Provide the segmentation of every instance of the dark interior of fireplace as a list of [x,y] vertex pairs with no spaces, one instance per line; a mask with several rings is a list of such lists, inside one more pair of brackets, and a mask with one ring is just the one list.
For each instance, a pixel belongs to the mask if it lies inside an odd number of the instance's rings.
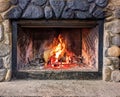
[[99,41],[98,26],[97,26],[93,28],[34,28],[20,27],[18,28],[17,39],[17,70],[41,70],[39,71],[46,70],[65,70],[80,71],[84,70],[91,71],[98,70],[98,46]]

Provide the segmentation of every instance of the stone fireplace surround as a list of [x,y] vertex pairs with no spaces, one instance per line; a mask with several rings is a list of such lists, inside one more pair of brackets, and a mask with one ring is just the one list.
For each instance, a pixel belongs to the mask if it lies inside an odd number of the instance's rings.
[[[93,0],[44,0],[0,0],[0,81],[8,81],[11,79],[12,73],[12,28],[11,21],[9,20],[16,19],[77,19],[81,20],[88,19],[104,19],[105,17],[104,28],[104,32],[103,61],[103,80],[108,81],[116,81],[116,82],[120,81],[120,69],[119,71],[120,65],[120,58],[119,60],[120,54],[120,26],[119,28],[120,22],[120,0]],[[72,5],[75,4],[75,6]],[[58,2],[53,2],[56,1]]]

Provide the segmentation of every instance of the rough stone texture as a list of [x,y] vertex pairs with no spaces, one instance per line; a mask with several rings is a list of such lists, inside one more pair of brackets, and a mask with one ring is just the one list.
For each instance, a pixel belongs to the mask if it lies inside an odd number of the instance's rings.
[[110,81],[111,79],[111,74],[112,70],[108,67],[104,67],[103,70],[103,80],[106,81]]
[[3,20],[3,19],[1,15],[0,16],[0,24]]
[[2,24],[0,24],[0,43],[4,38],[4,29]]
[[[11,19],[17,19],[21,18],[28,19],[28,17],[29,16],[30,16],[31,13],[33,15],[29,18],[32,19],[37,19],[35,18],[37,17],[38,19],[44,18],[47,19],[52,19],[50,18],[56,19],[60,19],[58,18],[65,19],[75,19],[73,18],[80,19],[93,19],[95,18],[100,19],[105,17],[104,10],[104,9],[108,2],[108,0],[30,0],[32,1],[28,0],[12,0],[11,3],[12,5],[16,5],[17,8],[13,8],[9,11],[8,12],[7,16]],[[42,18],[41,16],[39,17],[40,12],[37,10],[41,10],[40,11],[42,10],[37,7],[43,8],[44,10],[42,14],[43,14]],[[75,11],[80,11],[83,16],[81,15],[76,16],[73,14],[77,12]],[[34,10],[37,15],[37,16],[33,16]],[[27,10],[25,9],[29,9],[29,11],[25,13],[23,13]],[[25,15],[23,14],[27,14],[28,16],[23,16]],[[51,10],[51,6],[53,10],[52,12]],[[53,14],[51,15],[49,17],[49,14]],[[32,4],[32,8],[31,6]],[[15,17],[14,15],[15,13]],[[17,17],[16,15],[17,13]],[[12,10],[13,9],[15,10]]]
[[42,18],[44,14],[43,13],[43,9],[41,7],[37,6],[35,6],[31,4],[31,5],[28,6],[24,13],[22,17],[25,18],[30,19],[34,18],[34,19],[38,18]]
[[16,5],[18,2],[18,0],[10,0],[10,2],[12,5]]
[[17,96],[21,97],[25,96],[43,97],[119,97],[120,93],[119,91],[120,89],[120,83],[112,83],[106,82],[99,80],[101,81],[83,80],[50,80],[14,80],[10,82],[4,82],[0,83],[0,95],[1,95],[5,97],[13,97]]
[[0,12],[3,12],[10,8],[10,2],[6,0],[0,0],[0,6],[3,6],[1,7],[0,8]]
[[104,17],[104,13],[102,9],[97,9],[93,12],[93,16],[96,18],[103,18]]
[[105,22],[112,22],[110,21],[114,20],[113,16],[111,16],[107,18],[106,17]]
[[0,81],[4,81],[6,74],[7,70],[5,69],[0,69]]
[[17,6],[13,8],[6,14],[6,17],[8,17],[12,19],[12,18],[16,19],[21,17],[22,11],[23,10],[19,7]]
[[31,3],[33,3],[35,5],[41,6],[45,4],[47,0],[32,0]]
[[110,0],[110,1],[114,6],[119,5],[120,5],[120,0]]
[[88,0],[88,2],[91,2],[89,3],[96,1],[94,0]]
[[105,7],[107,5],[108,1],[109,0],[96,0],[96,4],[101,7]]
[[2,43],[0,45],[0,57],[3,57],[9,54],[10,52],[10,48],[11,50],[10,46]]
[[10,53],[9,55],[8,55],[4,57],[3,58],[4,63],[4,67],[8,69],[11,69],[11,63],[12,65],[11,59],[12,61],[11,57],[12,57]]
[[112,62],[110,59],[106,58],[104,58],[104,64],[105,66],[109,66],[113,63]]
[[112,10],[108,11],[104,13],[104,17],[109,17],[113,16],[113,13],[110,11]]
[[3,24],[4,28],[4,31],[7,35],[7,33],[11,33],[11,31],[12,25],[10,25],[10,21],[8,20],[4,20]]
[[46,6],[44,10],[45,16],[47,19],[48,19],[52,18],[53,14],[52,12],[52,8],[50,6]]
[[120,26],[120,20],[115,20],[113,21],[112,21],[106,25],[106,29],[112,32],[113,34],[120,33],[120,29],[119,24]]
[[111,76],[111,80],[116,82],[120,82],[120,70],[116,70],[112,72]]
[[[120,59],[117,56],[118,50],[119,49],[115,50],[111,46],[112,44],[115,45],[119,46],[120,42],[119,41],[119,36],[115,34],[118,33],[120,33],[120,29],[119,24],[120,26],[120,21],[119,19],[120,15],[119,6],[115,6],[118,5],[120,5],[120,0],[110,0],[111,5],[110,3],[109,5],[106,13],[104,13],[104,9],[108,2],[108,0],[65,0],[10,0],[10,3],[9,0],[0,0],[0,4],[2,7],[0,6],[0,16],[2,15],[3,18],[0,17],[0,23],[2,23],[4,30],[4,39],[1,43],[0,41],[0,57],[2,56],[3,63],[1,60],[1,62],[4,66],[4,67],[8,69],[8,72],[5,68],[6,73],[5,71],[4,76],[1,77],[2,80],[10,80],[11,76],[11,55],[10,53],[11,49],[9,45],[11,45],[11,39],[8,37],[11,37],[12,33],[8,33],[11,32],[9,28],[12,26],[9,26],[9,22],[4,19],[4,14],[7,12],[6,16],[11,19],[37,19],[35,18],[40,19],[57,19],[55,18],[64,19],[100,19],[105,17],[106,16],[107,17],[106,21],[109,22],[107,28],[104,29],[108,31],[103,31],[106,33],[104,39],[106,39],[105,48],[106,50],[109,46],[110,47],[109,50],[112,49],[110,53],[108,54],[116,56],[116,57],[110,57],[105,59],[104,62],[105,66],[109,66],[108,67],[104,67],[103,74],[104,80],[108,81],[109,80],[111,79],[110,75],[111,75],[112,70],[110,69],[115,70],[119,68],[119,63]],[[12,9],[9,10],[11,4],[13,5]],[[28,14],[26,11],[29,9]],[[111,33],[112,31],[112,35]]]
[[119,19],[120,19],[120,7],[118,7],[115,11],[115,17]]
[[21,9],[24,9],[26,7],[30,0],[18,0],[19,3],[18,4]]
[[110,47],[111,43],[111,37],[109,32],[107,31],[104,33],[106,34],[104,46],[106,47]]
[[95,9],[96,5],[97,4],[93,3],[90,5],[89,11],[90,15]]
[[5,34],[5,36],[4,43],[8,45],[11,45],[12,41],[12,33],[9,33]]
[[[120,34],[119,36],[120,30],[120,26],[119,28],[120,22],[120,18],[119,20],[120,14],[119,16],[120,12],[120,0],[110,0],[110,2],[106,8],[105,11],[106,9],[106,14],[104,15],[108,14],[107,17],[108,16],[105,21],[105,26],[104,30],[105,28],[104,34],[105,32],[104,37],[104,41],[105,39],[104,43],[105,47],[104,50],[105,52],[107,48],[108,49],[107,52],[107,54],[106,54],[109,59],[111,60],[112,64],[109,66],[108,67],[112,70],[111,75],[111,80],[116,82],[116,80],[117,82],[119,78],[120,80],[119,73],[120,72],[118,72],[120,68],[120,57],[119,59],[120,53]],[[103,75],[104,73],[106,71],[103,71]],[[105,58],[105,57],[106,56],[102,57]],[[107,13],[111,13],[109,14]],[[106,33],[107,31],[107,35]]]
[[76,12],[76,18],[81,19],[85,19],[89,17],[90,19],[91,15],[87,12],[83,12],[80,11]]
[[4,28],[4,34],[5,32],[4,37],[4,43],[10,45],[11,45],[12,41],[12,38],[11,40],[12,36],[12,32],[11,34],[12,30],[11,31],[12,26],[9,20],[4,20],[3,24]]
[[8,69],[5,77],[5,81],[10,81],[11,79],[12,74],[12,70],[10,69]]
[[67,19],[72,19],[74,17],[74,13],[72,9],[70,9],[67,7],[65,7],[63,11],[62,18]]
[[108,66],[113,72],[115,70],[115,66],[113,65],[109,66]]
[[89,3],[84,0],[67,0],[67,6],[72,9],[74,10],[79,9],[77,10],[85,11],[89,9]]
[[110,57],[110,58],[112,62],[112,64],[113,64],[115,69],[119,69],[120,67],[120,59],[117,57]]
[[3,68],[3,60],[4,59],[0,58],[0,69]]
[[50,4],[54,11],[56,18],[59,18],[65,5],[65,1],[63,0],[50,0]]
[[120,48],[116,46],[111,46],[113,47],[108,48],[107,54],[109,55],[107,56],[115,57],[119,57],[120,55]]
[[120,35],[118,34],[119,35],[115,35],[112,39],[112,44],[115,45],[120,46]]

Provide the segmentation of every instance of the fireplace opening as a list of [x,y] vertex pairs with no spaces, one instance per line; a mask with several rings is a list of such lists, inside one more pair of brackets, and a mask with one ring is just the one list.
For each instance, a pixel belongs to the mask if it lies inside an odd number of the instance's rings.
[[25,28],[19,29],[17,37],[17,69],[20,70],[61,70],[59,69],[66,70],[72,70],[76,71],[85,70],[98,70],[98,27],[96,27],[94,28],[49,28]]
[[13,67],[13,72],[16,77],[25,78],[29,76],[30,77],[43,79],[48,78],[56,79],[56,77],[62,79],[70,78],[74,79],[79,78],[90,79],[96,78],[94,79],[101,78],[102,70],[102,57],[100,57],[102,54],[102,33],[103,33],[102,29],[103,23],[102,21],[96,22],[81,22],[79,21],[70,23],[70,22],[48,22],[49,21],[42,22],[34,21],[30,22],[29,20],[27,21],[14,21],[13,24],[13,55],[13,61],[11,61],[15,64]]

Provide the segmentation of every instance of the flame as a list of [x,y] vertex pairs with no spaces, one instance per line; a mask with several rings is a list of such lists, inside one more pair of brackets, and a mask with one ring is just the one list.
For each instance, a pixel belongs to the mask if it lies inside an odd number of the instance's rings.
[[[74,55],[75,54],[67,50],[66,43],[66,42],[62,35],[61,34],[57,37],[59,38],[54,38],[54,39],[51,45],[50,46],[51,49],[49,61],[51,62],[48,64],[47,63],[47,67],[49,65],[53,67],[54,69],[56,65],[57,68],[66,68],[70,66],[72,58]],[[63,63],[63,60],[61,63],[60,59],[63,58],[65,58]]]
[[[56,59],[56,62],[58,62],[58,59],[64,55],[65,52],[66,46],[65,46],[65,42],[62,36],[60,35],[58,36],[58,41],[57,42],[60,42],[56,45],[56,39],[53,41],[53,45],[54,47],[52,48],[52,50],[50,54],[53,56],[54,54]],[[55,44],[54,43],[55,43]],[[56,45],[56,46],[55,46]]]

